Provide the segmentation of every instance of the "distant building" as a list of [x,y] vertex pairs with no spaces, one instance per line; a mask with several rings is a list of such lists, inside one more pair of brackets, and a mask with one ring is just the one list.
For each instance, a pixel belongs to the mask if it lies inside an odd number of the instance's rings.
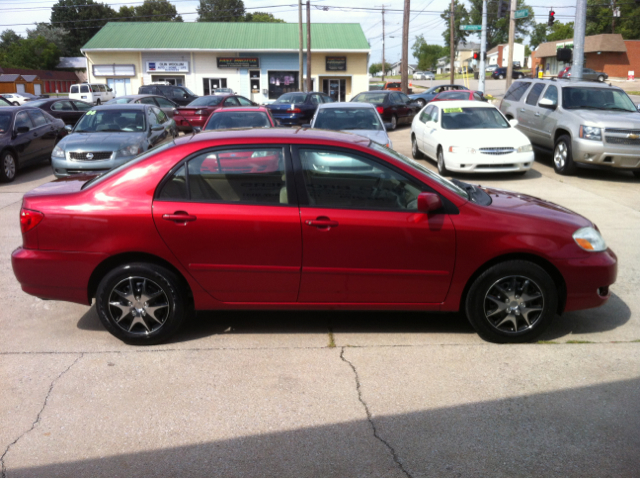
[[[63,93],[68,92],[71,85],[78,82],[79,78],[74,72],[45,70],[37,70],[17,68],[10,68],[0,67],[0,81],[6,85],[0,87],[4,93],[18,93],[25,92],[37,95],[49,93]],[[6,90],[5,87],[10,80],[13,84],[8,88],[16,88],[11,91]],[[12,81],[11,77],[16,77]]]
[[[402,61],[398,61],[391,65],[391,69],[386,74],[392,76],[401,75],[401,71]],[[409,76],[413,75],[414,72],[417,71],[417,64],[408,64],[408,71]]]
[[[487,65],[497,65],[500,67],[508,67],[509,49],[508,44],[501,44],[496,46],[487,52]],[[518,43],[514,43],[513,60],[514,63],[519,62],[520,66],[525,67],[525,48],[523,44]]]

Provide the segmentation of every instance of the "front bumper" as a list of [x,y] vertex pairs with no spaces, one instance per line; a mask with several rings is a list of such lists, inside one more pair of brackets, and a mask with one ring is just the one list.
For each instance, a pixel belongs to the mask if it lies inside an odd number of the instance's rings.
[[136,156],[125,156],[113,158],[113,154],[111,159],[103,160],[93,160],[89,161],[75,160],[70,160],[65,158],[51,157],[51,161],[54,175],[58,178],[66,177],[77,174],[100,173],[109,170],[122,164],[130,160]]
[[466,173],[510,173],[528,171],[532,167],[535,157],[533,152],[513,153],[502,155],[490,155],[481,153],[469,154],[462,154],[445,152],[444,157],[447,169],[453,172]]
[[578,259],[557,260],[554,262],[564,277],[567,295],[564,311],[572,311],[592,308],[600,306],[606,302],[610,296],[609,286],[616,282],[617,274],[617,257],[612,250],[608,249],[603,252],[589,254],[586,258]]
[[614,144],[606,142],[587,140],[578,138],[574,138],[572,144],[572,153],[573,159],[576,163],[591,164],[602,166],[625,169],[636,170],[640,170],[640,146],[632,144],[628,145]]

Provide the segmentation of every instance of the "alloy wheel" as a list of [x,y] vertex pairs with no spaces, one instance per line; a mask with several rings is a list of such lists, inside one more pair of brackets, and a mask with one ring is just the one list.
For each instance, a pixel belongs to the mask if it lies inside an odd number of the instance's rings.
[[484,301],[484,313],[487,320],[492,327],[503,333],[519,333],[532,328],[541,317],[544,307],[544,296],[541,289],[532,279],[518,275],[504,277],[496,282],[487,290]]
[[109,313],[114,323],[123,330],[130,333],[145,335],[155,332],[163,326],[170,312],[170,304],[167,292],[155,282],[147,278],[134,276],[123,279],[113,288],[109,296]]
[[10,181],[15,177],[16,171],[16,166],[15,159],[10,153],[6,153],[3,159],[2,167],[4,172],[4,176]]
[[392,115],[391,125],[391,129],[394,130],[397,128],[397,119],[395,115],[393,117]]
[[418,99],[418,103],[420,107],[421,108],[422,108],[426,105],[426,101],[422,99]]
[[558,170],[562,170],[566,164],[568,153],[567,145],[562,141],[557,144],[554,153],[554,162]]

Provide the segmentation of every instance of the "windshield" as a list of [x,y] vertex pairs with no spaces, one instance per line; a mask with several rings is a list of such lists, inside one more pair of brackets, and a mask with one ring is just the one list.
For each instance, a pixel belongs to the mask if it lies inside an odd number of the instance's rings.
[[220,104],[225,97],[219,96],[202,96],[190,102],[187,106],[214,106]]
[[196,94],[186,87],[180,87],[182,88],[191,96],[197,96]]
[[616,89],[585,87],[564,87],[562,90],[562,106],[566,109],[588,109],[636,112],[637,110],[633,102],[623,90]]
[[492,107],[478,108],[466,108],[457,107],[453,108],[442,108],[442,125],[443,129],[452,130],[479,129],[494,129],[511,128],[508,122],[497,109]]
[[11,124],[11,113],[1,112],[0,115],[0,134],[3,134],[9,131]]
[[89,186],[99,183],[120,171],[148,158],[150,156],[165,150],[176,145],[174,141],[168,141],[170,142],[162,143],[152,148],[151,148],[141,155],[136,156],[122,164],[104,172],[97,176],[89,180],[83,184],[82,189],[84,189]]
[[443,92],[438,95],[438,99],[457,100],[468,100],[470,95],[468,91],[447,91]]
[[145,123],[145,116],[143,110],[113,110],[90,110],[83,116],[73,131],[74,133],[87,132],[142,132],[146,130]]
[[219,110],[211,116],[205,127],[205,130],[213,130],[237,128],[268,128],[272,126],[266,113],[262,112],[227,112]]
[[331,130],[384,130],[378,116],[373,108],[321,108],[318,112],[313,127]]
[[469,194],[463,189],[446,179],[433,172],[423,165],[401,154],[396,151],[376,143],[377,142],[371,142],[369,146],[374,149],[380,152],[403,162],[409,166],[414,168],[428,176],[439,184],[463,198],[469,200]]
[[127,104],[133,100],[131,98],[121,97],[119,98],[115,98],[105,103],[106,104]]
[[286,93],[279,97],[274,103],[287,104],[304,104],[306,100],[307,95],[304,93]]
[[387,97],[388,93],[366,92],[359,94],[351,101],[369,103],[376,105],[382,105]]

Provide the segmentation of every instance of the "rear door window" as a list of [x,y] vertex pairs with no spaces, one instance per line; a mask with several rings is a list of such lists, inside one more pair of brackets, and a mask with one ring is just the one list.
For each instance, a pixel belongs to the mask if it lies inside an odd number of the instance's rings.
[[531,82],[514,82],[509,89],[505,95],[504,100],[519,101],[522,97],[531,84]]
[[174,104],[168,100],[162,97],[155,97],[154,99],[161,108],[175,108]]
[[156,106],[156,103],[152,97],[145,97],[140,99],[135,103],[146,104]]
[[241,106],[252,106],[252,102],[249,100],[243,97],[238,96],[237,99],[237,100]]
[[528,95],[526,100],[526,104],[531,105],[536,105],[542,91],[545,87],[545,83],[536,83]]
[[29,110],[28,112],[34,125],[36,128],[42,126],[46,125],[48,123],[45,117],[42,112],[43,111],[37,110]]
[[73,108],[70,101],[60,101],[52,104],[51,109],[53,111],[73,111]]
[[223,106],[229,107],[230,106],[239,106],[239,104],[235,97],[228,97],[224,102]]
[[15,127],[16,129],[20,127],[28,127],[28,128],[33,130],[34,126],[26,111],[22,111],[18,113],[17,114],[15,120]]
[[558,102],[558,94],[557,87],[553,85],[549,85],[542,98],[551,100],[557,104]]

